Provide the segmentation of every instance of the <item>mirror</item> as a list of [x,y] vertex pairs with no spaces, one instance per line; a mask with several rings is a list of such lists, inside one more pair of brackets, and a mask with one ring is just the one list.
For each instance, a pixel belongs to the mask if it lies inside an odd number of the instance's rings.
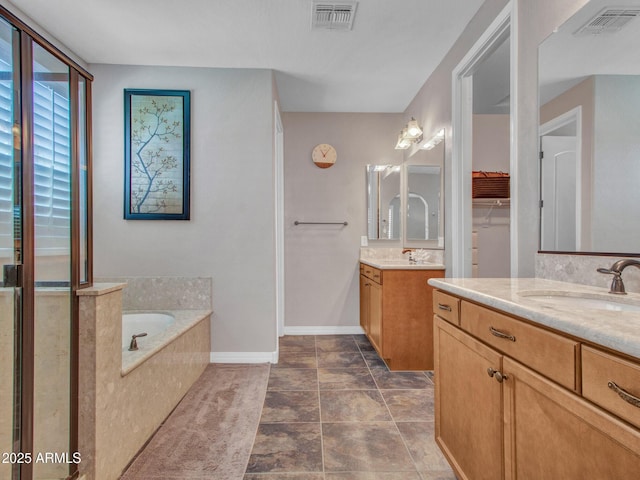
[[367,165],[366,169],[367,185],[367,209],[368,239],[373,240],[400,240],[401,226],[400,175],[401,167],[390,165]]
[[540,143],[542,155],[540,169],[540,248],[541,252],[584,253],[614,253],[619,256],[640,255],[640,166],[640,48],[640,19],[636,1],[623,0],[610,7],[611,2],[591,0],[539,46]]
[[405,194],[406,222],[404,246],[436,248],[443,248],[444,244],[442,218],[443,220],[443,202],[441,197],[443,183],[442,168],[444,160],[444,141],[427,150],[419,149],[408,159],[406,167],[406,189]]
[[409,165],[406,170],[408,178],[406,228],[408,240],[438,240],[440,214],[440,166]]

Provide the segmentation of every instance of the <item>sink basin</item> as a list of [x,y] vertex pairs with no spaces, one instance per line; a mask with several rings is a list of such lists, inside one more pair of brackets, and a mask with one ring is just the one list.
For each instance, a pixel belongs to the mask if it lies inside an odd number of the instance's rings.
[[519,291],[518,296],[526,297],[530,299],[543,302],[549,305],[560,305],[578,308],[612,311],[621,311],[640,312],[640,303],[629,299],[625,297],[616,298],[609,294],[603,294],[579,292],[567,291],[541,290]]

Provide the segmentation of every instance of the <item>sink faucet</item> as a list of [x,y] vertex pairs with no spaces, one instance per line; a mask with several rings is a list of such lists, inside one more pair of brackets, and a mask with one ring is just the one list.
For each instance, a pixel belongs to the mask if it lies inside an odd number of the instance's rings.
[[613,276],[612,282],[609,293],[616,294],[626,294],[625,288],[622,279],[622,273],[625,268],[632,265],[636,267],[640,268],[640,261],[629,259],[623,259],[615,262],[610,269],[602,268],[597,269],[598,273],[612,274]]
[[403,255],[408,252],[409,254],[409,262],[411,263],[415,263],[416,261],[414,257],[413,256],[413,250],[408,248],[406,248],[402,250],[402,253]]

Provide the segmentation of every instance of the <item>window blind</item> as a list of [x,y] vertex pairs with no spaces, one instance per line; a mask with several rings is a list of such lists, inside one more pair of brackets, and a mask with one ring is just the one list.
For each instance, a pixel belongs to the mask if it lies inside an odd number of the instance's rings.
[[[71,205],[70,192],[70,137],[69,100],[45,83],[34,82],[34,180],[35,184],[34,197],[35,223],[38,249],[63,249],[68,252],[70,240],[70,209]],[[0,248],[11,247],[11,237],[9,232],[13,232],[12,186],[13,176],[12,96],[10,82],[0,82],[0,230],[4,235],[0,240]]]
[[[12,118],[12,82],[8,81],[0,81],[0,252],[7,250],[7,255],[0,254],[0,257],[8,256],[12,257],[9,249],[13,249],[13,203],[12,199],[13,193],[13,136],[12,129],[13,125]],[[10,70],[9,65],[0,61],[0,69],[5,70]]]

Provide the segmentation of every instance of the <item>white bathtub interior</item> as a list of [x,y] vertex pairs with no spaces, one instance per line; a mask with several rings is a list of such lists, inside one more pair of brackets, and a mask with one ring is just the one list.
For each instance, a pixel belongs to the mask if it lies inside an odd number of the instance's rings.
[[143,345],[151,341],[153,337],[163,332],[175,322],[175,318],[172,314],[157,312],[137,312],[133,313],[125,312],[122,316],[122,348],[128,349],[133,335],[139,335],[146,332],[146,337],[141,337],[137,339],[138,345]]

